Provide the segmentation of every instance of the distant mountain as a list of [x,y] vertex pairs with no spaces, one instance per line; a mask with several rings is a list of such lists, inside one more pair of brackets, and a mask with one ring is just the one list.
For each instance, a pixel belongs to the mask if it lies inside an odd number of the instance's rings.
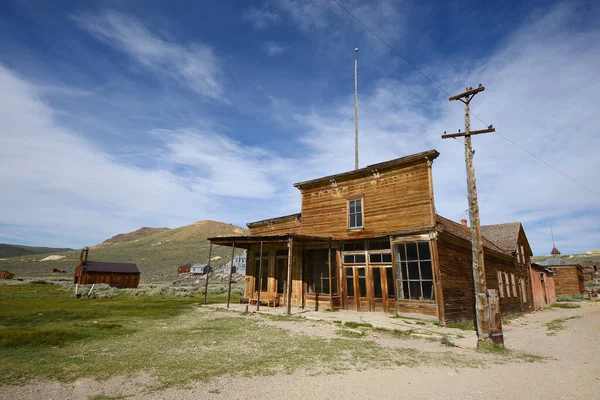
[[0,258],[14,257],[18,256],[38,254],[49,253],[56,253],[70,251],[74,249],[66,248],[37,247],[19,245],[7,244],[0,244]]
[[[99,244],[90,246],[88,259],[98,261],[127,262],[137,263],[140,268],[142,281],[171,281],[176,278],[177,267],[189,263],[208,263],[208,245],[207,238],[217,236],[244,235],[248,231],[231,224],[208,220],[197,222],[189,225],[173,229],[144,227],[132,232],[118,234]],[[50,254],[36,255],[29,254],[18,258],[13,258],[6,260],[0,260],[0,269],[5,269],[20,276],[47,276],[49,270],[56,268],[67,271],[67,275],[72,273],[79,259],[80,249],[60,254],[67,257],[60,260],[40,262],[38,261]],[[231,260],[231,247],[213,246],[212,257],[220,256],[219,264],[223,264]],[[240,254],[243,250],[237,250],[235,254]]]

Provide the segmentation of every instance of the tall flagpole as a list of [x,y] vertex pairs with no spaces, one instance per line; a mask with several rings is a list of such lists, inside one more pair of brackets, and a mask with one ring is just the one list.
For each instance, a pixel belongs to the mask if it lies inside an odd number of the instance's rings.
[[359,169],[358,141],[358,94],[357,77],[357,73],[358,53],[359,49],[355,47],[355,51],[356,57],[355,55],[354,72],[355,74],[354,79],[354,94],[355,116],[355,169]]

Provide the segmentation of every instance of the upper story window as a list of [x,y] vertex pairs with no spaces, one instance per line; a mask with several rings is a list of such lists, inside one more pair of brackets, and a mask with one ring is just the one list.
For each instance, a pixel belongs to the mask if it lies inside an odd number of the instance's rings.
[[363,215],[362,198],[358,199],[349,200],[349,208],[348,213],[349,223],[348,225],[349,229],[355,229],[363,227]]

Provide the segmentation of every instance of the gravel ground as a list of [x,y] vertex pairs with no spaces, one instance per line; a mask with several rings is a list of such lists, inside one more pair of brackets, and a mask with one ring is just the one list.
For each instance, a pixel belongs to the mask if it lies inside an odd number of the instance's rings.
[[[333,375],[313,375],[309,369],[292,374],[250,378],[236,377],[224,377],[207,382],[197,382],[184,389],[148,390],[156,381],[151,374],[143,374],[127,377],[118,377],[102,382],[84,378],[70,384],[51,382],[33,382],[24,386],[0,388],[0,399],[86,399],[95,395],[105,395],[105,399],[114,398],[141,399],[238,399],[271,398],[300,399],[315,397],[326,399],[472,399],[600,399],[600,303],[585,302],[580,309],[552,309],[525,315],[504,327],[506,345],[510,349],[548,357],[545,361],[532,363],[519,362],[508,359],[500,364],[492,363],[483,368],[428,367],[355,370]],[[277,321],[272,324],[292,330],[301,330],[308,334],[327,337],[333,334],[326,328],[320,333],[318,325]],[[476,358],[474,338],[462,338],[457,351]],[[556,319],[574,317],[564,323],[565,329],[550,337],[546,324]],[[405,345],[427,352],[432,344],[424,340],[407,340]]]

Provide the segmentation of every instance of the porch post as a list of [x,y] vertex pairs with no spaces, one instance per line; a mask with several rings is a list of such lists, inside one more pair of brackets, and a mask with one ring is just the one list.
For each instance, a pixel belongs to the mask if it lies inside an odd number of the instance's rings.
[[330,304],[330,308],[333,309],[333,305],[332,284],[332,269],[331,254],[332,256],[331,247],[331,240],[330,238],[329,243],[328,259],[329,273],[329,284]]
[[230,306],[231,286],[231,282],[233,269],[233,264],[235,253],[235,241],[232,241],[232,253],[230,269],[228,286],[228,290],[227,307],[228,309]]
[[293,255],[293,236],[290,236],[288,244],[288,256],[287,291],[287,314],[290,315],[291,313],[291,309],[292,287],[292,277]]
[[209,275],[210,269],[210,265],[212,250],[212,241],[210,241],[209,244],[209,250],[208,263],[206,273],[205,291],[204,296],[204,303],[206,306],[207,302],[207,294]]
[[258,277],[258,283],[257,304],[257,311],[259,311],[260,305],[260,295],[262,284],[262,266],[263,262],[262,258],[263,254],[263,241],[261,241],[260,244],[259,262]]

